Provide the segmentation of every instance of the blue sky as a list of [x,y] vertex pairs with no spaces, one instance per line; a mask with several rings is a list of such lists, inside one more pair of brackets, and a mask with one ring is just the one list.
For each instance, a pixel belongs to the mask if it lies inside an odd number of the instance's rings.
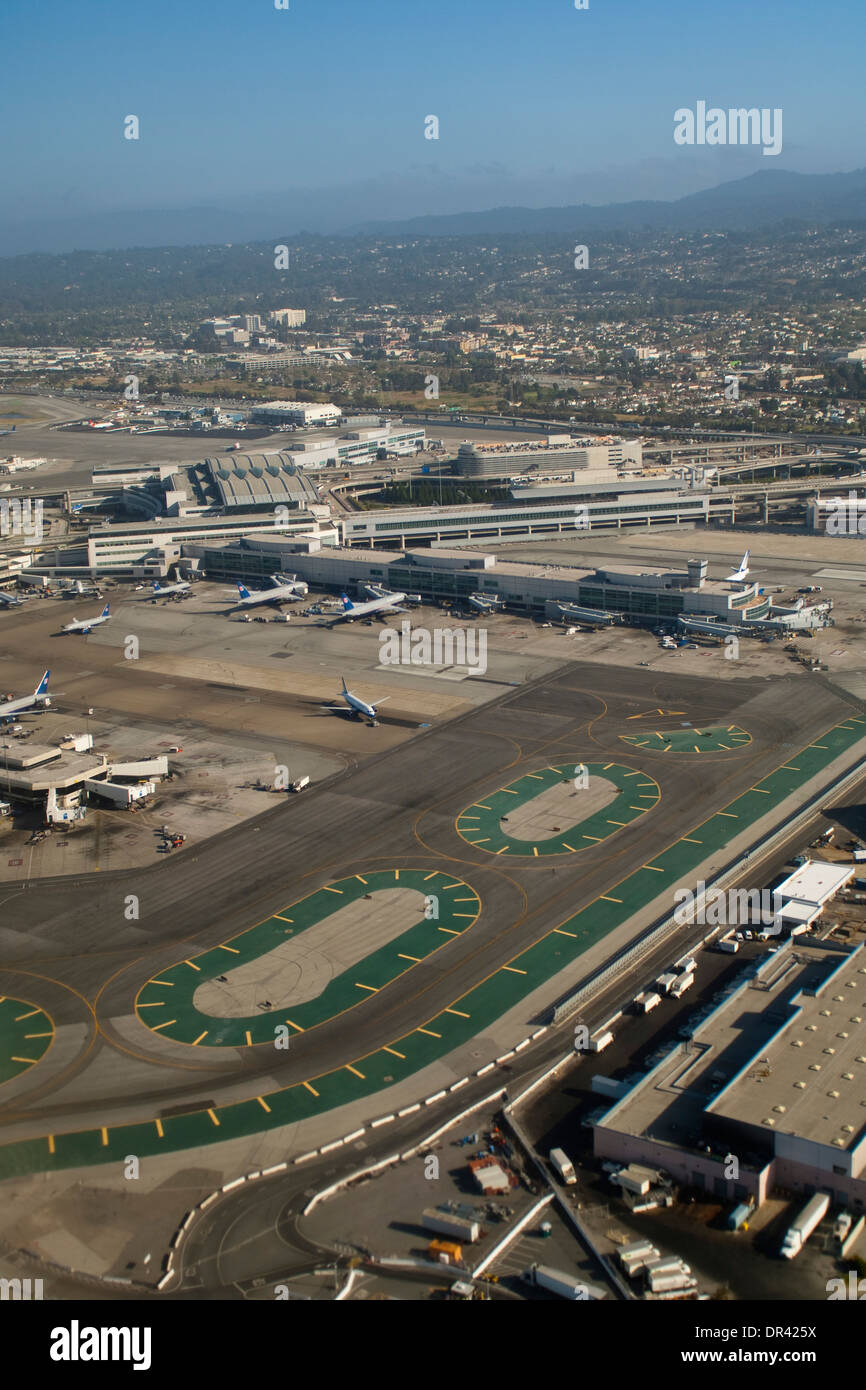
[[[766,167],[828,172],[862,166],[866,105],[862,72],[866,22],[862,1],[750,0],[590,0],[586,12],[563,0],[291,0],[288,12],[265,0],[1,0],[3,219],[57,219],[113,209],[158,209],[292,192],[309,225],[347,225],[370,218],[485,207],[508,202],[536,204],[676,196]],[[759,149],[682,149],[672,143],[673,111],[702,99],[711,105],[783,108],[785,149],[777,160],[762,159]],[[123,118],[132,113],[142,121],[139,142],[122,139]],[[440,140],[424,140],[424,116],[440,118]]]

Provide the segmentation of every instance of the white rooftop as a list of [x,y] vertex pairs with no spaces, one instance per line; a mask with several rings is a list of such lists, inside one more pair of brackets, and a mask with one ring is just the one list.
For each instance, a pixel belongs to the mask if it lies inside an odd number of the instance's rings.
[[854,875],[854,866],[835,864],[815,860],[811,861],[799,868],[778,886],[775,892],[780,898],[809,904],[820,907],[839,891]]

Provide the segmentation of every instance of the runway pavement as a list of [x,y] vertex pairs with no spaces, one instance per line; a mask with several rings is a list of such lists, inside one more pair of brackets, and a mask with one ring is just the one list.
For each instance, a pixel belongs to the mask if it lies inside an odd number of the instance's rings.
[[[554,998],[557,972],[661,889],[688,880],[700,862],[862,738],[866,728],[858,701],[846,700],[822,679],[716,681],[572,664],[340,776],[307,794],[152,870],[35,885],[5,897],[0,945],[0,992],[31,1000],[51,1017],[58,1034],[47,1059],[0,1090],[0,1173],[104,1160],[123,1152],[161,1151],[233,1137],[255,1122],[263,1128],[307,1114],[367,1096],[459,1045],[546,980]],[[335,881],[371,871],[423,870],[465,881],[481,898],[481,914],[472,926],[351,1010],[351,1021],[332,1017],[294,1037],[286,1054],[266,1045],[194,1050],[155,1036],[132,1018],[133,1000],[147,980]],[[657,806],[580,853],[543,858],[491,855],[462,838],[455,821],[469,805],[541,767],[613,762],[652,775],[662,790]],[[659,752],[622,743],[644,720],[649,730],[739,726],[750,741],[701,754],[698,778],[694,751]],[[126,911],[131,894],[138,902],[137,920]],[[814,744],[796,763],[790,755]]]

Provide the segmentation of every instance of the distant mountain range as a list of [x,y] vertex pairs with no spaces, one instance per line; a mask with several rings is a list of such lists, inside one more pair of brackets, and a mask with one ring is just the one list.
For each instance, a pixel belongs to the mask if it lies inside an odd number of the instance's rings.
[[546,208],[500,207],[481,212],[419,217],[400,222],[367,223],[350,229],[357,234],[453,236],[487,234],[582,234],[649,229],[678,231],[753,230],[786,222],[853,222],[866,220],[866,168],[839,174],[815,175],[768,169],[673,201],[650,201]]
[[551,234],[585,238],[595,233],[647,230],[696,231],[751,231],[784,223],[860,222],[866,219],[866,168],[847,173],[815,175],[763,168],[748,176],[674,200],[544,207],[505,206],[479,211],[345,225],[337,210],[342,201],[335,189],[317,199],[290,193],[226,201],[221,206],[97,213],[61,219],[0,223],[0,257],[37,252],[249,243],[300,234],[303,228],[328,235],[433,236]]

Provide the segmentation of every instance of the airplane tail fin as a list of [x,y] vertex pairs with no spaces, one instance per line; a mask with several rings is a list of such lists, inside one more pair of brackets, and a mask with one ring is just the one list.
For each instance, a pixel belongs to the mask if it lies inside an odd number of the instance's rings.
[[48,687],[50,675],[50,670],[46,670],[43,675],[37,688],[33,695],[38,696],[46,693]]
[[348,694],[348,689],[346,685],[345,678],[341,676],[342,692],[344,694]]
[[750,550],[747,549],[745,553],[743,558],[742,567],[744,570],[748,568],[750,559]]
[[106,617],[110,616],[110,604],[106,604],[102,612],[101,616]]
[[161,587],[158,581],[154,581],[152,585],[152,590],[156,593],[161,592]]
[[346,594],[342,594],[341,597],[344,611],[347,612],[353,609],[354,606],[351,601]]
[[249,598],[250,596],[249,590],[242,583],[238,582],[237,587],[242,598]]

